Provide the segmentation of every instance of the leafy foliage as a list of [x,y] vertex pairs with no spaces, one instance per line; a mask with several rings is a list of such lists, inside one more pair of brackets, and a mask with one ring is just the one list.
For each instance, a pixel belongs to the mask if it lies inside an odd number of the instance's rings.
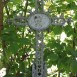
[[[2,31],[0,39],[0,50],[1,48],[0,52],[2,55],[0,61],[0,68],[5,67],[7,68],[7,73],[5,77],[32,77],[31,74],[32,61],[34,60],[34,54],[35,52],[33,48],[34,48],[35,44],[35,40],[34,36],[35,32],[33,31],[28,27],[22,26],[24,27],[19,26],[15,26],[15,25],[11,23],[9,26],[6,21],[8,18],[12,18],[18,14],[21,14],[27,17],[28,16],[27,13],[29,13],[30,10],[34,9],[34,0],[14,0],[10,0],[6,6],[5,5],[4,12],[4,29]],[[47,0],[49,1],[45,1],[45,6],[47,11],[48,10],[53,13],[50,13],[51,17],[53,15],[61,15],[59,14],[64,13],[65,18],[71,17],[73,19],[73,23],[71,24],[65,24],[67,25],[63,27],[59,26],[52,26],[44,32],[45,37],[44,42],[45,40],[45,53],[44,57],[46,61],[48,68],[51,68],[52,65],[57,65],[58,71],[60,71],[62,73],[67,72],[65,73],[70,74],[70,71],[75,77],[75,75],[77,72],[77,1],[75,0]],[[63,40],[65,41],[61,41],[61,35],[63,31],[65,33],[67,37]],[[26,2],[28,1],[28,3]],[[3,45],[5,46],[2,46]]]

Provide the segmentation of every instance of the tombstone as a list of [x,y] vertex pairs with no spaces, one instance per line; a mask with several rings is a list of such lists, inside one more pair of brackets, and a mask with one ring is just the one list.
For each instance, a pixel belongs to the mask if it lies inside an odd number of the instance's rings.
[[[28,20],[27,18],[27,22],[26,19],[24,16],[19,16],[15,17],[12,21],[12,23],[18,26],[26,26],[26,22],[27,23],[30,28],[35,31],[36,46],[35,49],[36,53],[35,54],[35,60],[33,61],[32,68],[32,77],[47,77],[47,69],[46,64],[44,60],[44,42],[43,41],[44,37],[43,32],[50,26],[55,25],[59,25],[63,26],[67,21],[67,23],[71,22],[71,19],[70,18],[66,19],[65,19],[63,15],[62,15],[59,17],[56,16],[52,17],[49,16],[48,13],[47,14],[44,10],[44,0],[35,0],[35,11],[29,15]],[[20,22],[16,22],[16,20],[18,21]],[[25,20],[24,21],[24,22],[21,21]]]

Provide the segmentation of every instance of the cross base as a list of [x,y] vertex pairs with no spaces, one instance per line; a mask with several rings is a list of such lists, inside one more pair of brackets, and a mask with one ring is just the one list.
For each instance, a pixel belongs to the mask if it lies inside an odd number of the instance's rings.
[[[45,62],[41,63],[43,64],[38,64],[38,65],[34,62],[32,66],[32,77],[47,77],[47,71]],[[41,69],[40,70],[40,68],[41,68]]]

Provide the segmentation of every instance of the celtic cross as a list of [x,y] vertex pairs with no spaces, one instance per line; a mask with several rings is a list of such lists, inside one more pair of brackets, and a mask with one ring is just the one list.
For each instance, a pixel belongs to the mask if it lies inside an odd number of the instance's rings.
[[29,16],[26,22],[26,18],[23,16],[19,16],[15,17],[12,21],[14,24],[20,26],[18,25],[22,26],[26,26],[28,24],[31,29],[34,30],[35,30],[35,34],[36,44],[35,51],[36,51],[35,55],[35,59],[32,66],[32,77],[47,77],[47,71],[46,67],[47,69],[44,59],[44,44],[43,40],[44,38],[43,34],[44,30],[45,30],[51,25],[63,25],[67,22],[68,24],[70,21],[70,19],[68,19],[66,20],[62,14],[60,17],[55,16],[53,17],[48,16],[46,12],[45,14],[44,7],[44,0],[35,0],[35,11],[31,14]]

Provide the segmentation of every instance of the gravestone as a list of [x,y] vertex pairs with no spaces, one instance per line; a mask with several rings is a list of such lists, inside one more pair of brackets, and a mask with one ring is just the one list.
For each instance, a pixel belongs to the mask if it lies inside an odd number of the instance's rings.
[[46,64],[44,60],[44,42],[43,41],[44,37],[43,32],[50,26],[55,25],[59,25],[63,26],[67,21],[69,23],[70,22],[70,18],[66,19],[65,19],[63,15],[62,15],[59,17],[56,16],[52,17],[49,16],[48,13],[45,12],[44,7],[44,0],[35,0],[35,11],[29,15],[28,19],[27,20],[26,22],[26,18],[23,16],[18,16],[13,19],[12,22],[13,23],[16,25],[21,26],[26,26],[28,23],[28,25],[31,29],[35,31],[36,46],[35,49],[36,53],[35,54],[35,60],[33,61],[32,68],[32,77],[47,77],[47,69]]

